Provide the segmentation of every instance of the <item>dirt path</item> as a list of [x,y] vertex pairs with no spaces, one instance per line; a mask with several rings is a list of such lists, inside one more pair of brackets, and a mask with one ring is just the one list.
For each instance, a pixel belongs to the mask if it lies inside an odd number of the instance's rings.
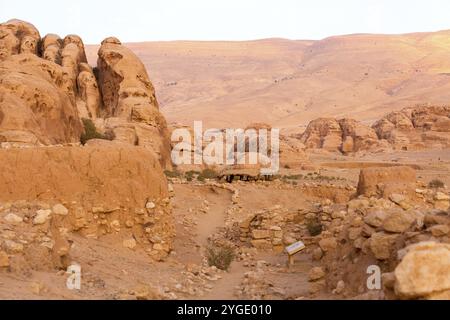
[[[231,204],[231,194],[226,190],[202,186],[195,187],[182,185],[176,185],[175,190],[175,213],[178,224],[178,231],[176,243],[177,259],[186,263],[194,263],[201,264],[204,250],[208,242],[208,238],[224,225],[227,210]],[[221,274],[221,279],[211,283],[213,289],[200,297],[192,297],[193,299],[228,300],[237,299],[236,288],[240,286],[247,272],[255,270],[256,261],[267,261],[267,267],[265,271],[265,279],[274,286],[279,293],[283,291],[284,295],[274,294],[274,298],[280,298],[286,296],[295,298],[308,295],[308,272],[312,267],[311,258],[307,255],[298,255],[295,267],[290,269],[286,268],[287,257],[283,253],[279,254],[260,251],[254,258],[253,263],[249,264],[242,261],[233,261],[228,272]],[[195,221],[190,228],[186,228],[186,220],[191,221]]]

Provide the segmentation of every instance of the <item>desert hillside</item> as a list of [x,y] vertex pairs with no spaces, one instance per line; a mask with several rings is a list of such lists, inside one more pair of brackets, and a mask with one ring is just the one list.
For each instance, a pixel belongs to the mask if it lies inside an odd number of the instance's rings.
[[[155,86],[162,110],[169,122],[180,122],[190,126],[194,120],[202,120],[210,127],[243,126],[253,122],[266,122],[279,127],[301,127],[319,116],[350,117],[370,123],[389,112],[424,103],[445,104],[450,101],[450,30],[433,33],[421,33],[401,35],[353,35],[332,37],[319,41],[299,41],[276,39],[242,42],[192,42],[188,41],[132,43],[127,44],[143,61]],[[97,47],[88,46],[87,52],[90,62],[95,64]]]

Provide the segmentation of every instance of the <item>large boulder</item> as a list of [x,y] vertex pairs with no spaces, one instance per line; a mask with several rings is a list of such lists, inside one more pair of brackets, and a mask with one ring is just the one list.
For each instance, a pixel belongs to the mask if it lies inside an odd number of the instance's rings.
[[395,166],[393,167],[377,167],[365,168],[360,171],[357,193],[359,195],[363,195],[367,197],[378,196],[384,197],[386,198],[393,194],[404,194],[410,196],[415,194],[416,175],[415,170],[410,167],[404,166]]
[[429,242],[418,243],[407,248],[408,252],[404,257],[399,265],[395,268],[395,293],[401,297],[408,298],[432,298],[437,295],[440,296],[445,293],[450,293],[450,245],[441,243]]

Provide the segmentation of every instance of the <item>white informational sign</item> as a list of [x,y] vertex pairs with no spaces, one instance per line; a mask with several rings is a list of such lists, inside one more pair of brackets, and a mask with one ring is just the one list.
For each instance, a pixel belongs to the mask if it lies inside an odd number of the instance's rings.
[[301,240],[290,245],[285,248],[286,252],[290,255],[293,255],[304,249],[305,249],[305,245]]

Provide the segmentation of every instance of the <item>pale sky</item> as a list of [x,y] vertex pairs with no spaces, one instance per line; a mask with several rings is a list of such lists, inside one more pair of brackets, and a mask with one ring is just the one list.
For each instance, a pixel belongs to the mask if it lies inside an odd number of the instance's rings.
[[0,0],[0,21],[17,18],[31,22],[40,30],[42,36],[48,33],[56,33],[62,36],[73,33],[80,35],[86,43],[98,43],[107,36],[116,36],[124,42],[152,41],[157,40],[247,40],[276,37],[295,39],[321,39],[329,36],[356,33],[400,33],[436,31],[450,28],[450,1],[446,0],[253,0],[74,0],[67,1],[54,0]]

